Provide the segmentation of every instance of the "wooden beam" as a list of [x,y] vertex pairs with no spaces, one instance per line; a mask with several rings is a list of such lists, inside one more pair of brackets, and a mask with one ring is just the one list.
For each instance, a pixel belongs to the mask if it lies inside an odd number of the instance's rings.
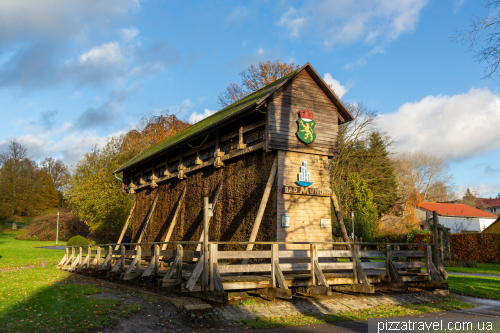
[[159,266],[157,269],[156,265],[158,265],[157,254],[159,257],[159,246],[156,244],[154,244],[154,254],[145,270],[144,271],[142,275],[143,278],[150,277],[154,272],[155,274],[153,275],[157,276],[157,272],[159,268]]
[[195,285],[203,270],[204,266],[204,254],[202,254],[192,273],[185,286],[185,289],[191,291],[193,290]]
[[122,241],[127,229],[132,216],[134,210],[136,205],[136,201],[134,198],[134,203],[132,208],[131,209],[127,218],[124,226],[118,240],[115,250],[118,250],[119,248],[119,243],[120,245]]
[[256,294],[268,297],[284,299],[292,299],[292,290],[290,289],[276,288],[261,288],[263,289],[259,289],[255,292]]
[[[255,242],[265,210],[269,197],[275,178],[277,172],[278,156],[276,155],[272,165],[271,170],[264,192],[256,217],[253,228],[251,233],[249,242]],[[246,251],[252,251],[254,244],[248,244]],[[244,259],[243,264],[248,263],[248,259]]]
[[243,118],[240,118],[239,121],[238,141],[238,149],[240,149],[241,150],[246,148],[248,146],[244,143],[243,136]]
[[206,292],[209,288],[209,243],[208,245],[209,239],[208,228],[210,219],[209,198],[205,196],[204,201],[204,227],[203,231],[204,235],[203,243],[204,263],[203,275],[202,282],[202,290]]
[[228,303],[228,293],[226,292],[210,291],[192,291],[188,293],[186,293],[187,295],[192,297],[199,298],[211,301],[222,303]]
[[320,268],[317,260],[315,260],[314,263],[314,269],[318,282],[318,284],[325,287],[329,287],[329,285],[325,276]]
[[221,159],[222,156],[224,156],[224,152],[221,152],[220,147],[221,140],[220,139],[219,131],[217,130],[214,132],[216,133],[215,152],[215,159],[214,166],[217,168],[224,166],[224,164]]
[[[337,219],[340,225],[342,234],[344,241],[345,242],[349,242],[349,240],[345,226],[340,208],[334,189],[332,187],[332,191],[331,200],[333,204],[334,210],[336,214]],[[350,243],[349,245],[348,243],[347,248],[351,250],[352,249]]]
[[[272,244],[271,247],[271,263],[273,263],[277,261],[279,262],[279,248],[278,244]],[[277,287],[276,280],[276,268],[275,266],[271,264],[271,275],[272,287],[275,288]]]
[[[165,238],[164,242],[169,242],[174,229],[181,209],[185,196],[187,187],[187,183],[184,188],[178,203],[175,213],[168,230],[166,235]],[[167,245],[167,244],[163,244],[161,249],[166,251]]]
[[390,266],[390,262],[392,259],[391,245],[386,245],[385,258],[386,256],[386,275],[389,283],[390,282],[391,282]]
[[276,274],[276,278],[278,286],[281,289],[288,289],[288,287],[285,279],[280,267],[279,260],[275,260],[274,263]]
[[125,272],[125,274],[129,274],[133,272],[134,269],[137,265],[137,271],[140,271],[140,266],[142,258],[141,246],[137,246],[136,254]]
[[[221,179],[216,189],[215,196],[212,205],[212,212],[216,213],[215,212],[216,206],[220,195],[223,184],[223,179]],[[204,229],[203,227],[199,240],[199,242],[203,242],[205,233]],[[196,251],[201,251],[202,249],[202,245],[200,244],[198,244],[196,248]],[[211,217],[209,217],[208,223],[208,227],[206,228],[209,228],[210,224]]]
[[375,293],[375,286],[373,285],[357,284],[351,284],[349,285],[332,285],[331,288],[334,291],[339,291],[343,292],[348,291],[348,292],[367,293]]
[[315,267],[316,269],[315,261],[319,260],[318,259],[317,249],[316,244],[310,244],[310,251],[311,271],[311,285],[316,285],[316,280]]
[[217,262],[214,262],[214,276],[215,290],[219,292],[224,292],[223,282],[222,281],[219,270]]
[[215,277],[214,268],[217,264],[217,250],[218,244],[210,244],[209,247],[209,271],[210,287],[210,291],[214,291],[215,289],[216,280]]

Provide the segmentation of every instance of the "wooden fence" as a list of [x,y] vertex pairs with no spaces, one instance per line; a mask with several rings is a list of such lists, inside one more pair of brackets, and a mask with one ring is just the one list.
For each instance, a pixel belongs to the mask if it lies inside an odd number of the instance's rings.
[[[88,274],[106,273],[108,277],[126,280],[137,280],[147,282],[158,281],[159,286],[172,288],[180,292],[188,292],[196,296],[222,301],[227,299],[227,290],[252,290],[265,295],[284,298],[291,298],[291,288],[304,293],[330,295],[332,290],[371,293],[377,289],[406,290],[408,284],[440,288],[448,287],[443,281],[447,274],[439,261],[436,265],[433,261],[433,245],[425,244],[365,243],[268,242],[209,242],[207,247],[200,251],[183,249],[188,244],[203,244],[203,242],[160,242],[156,243],[111,244],[87,246],[68,246],[64,257],[57,266],[59,269]],[[258,244],[266,244],[270,250],[256,251],[220,251],[218,246],[225,244],[239,245]],[[299,244],[308,246],[309,250],[279,250],[279,244]],[[424,246],[425,251],[399,249],[416,245]],[[174,245],[176,250],[166,250],[166,245]],[[331,250],[318,249],[319,244],[323,249],[327,243]],[[334,248],[343,246],[350,250],[337,250]],[[372,250],[368,248],[382,248],[386,250]],[[142,250],[146,246],[152,250]]]

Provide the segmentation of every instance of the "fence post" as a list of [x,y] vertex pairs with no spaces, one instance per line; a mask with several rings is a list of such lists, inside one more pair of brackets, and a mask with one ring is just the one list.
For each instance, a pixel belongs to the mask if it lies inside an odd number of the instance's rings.
[[311,285],[316,285],[315,272],[315,261],[317,261],[318,260],[316,244],[310,244],[310,253],[311,271]]
[[107,263],[107,267],[108,271],[110,271],[112,267],[113,255],[113,248],[112,246],[108,246],[108,255],[110,255],[111,256]]
[[158,276],[159,270],[159,263],[160,249],[157,243],[156,245],[155,243],[154,248],[154,257],[155,258],[151,259],[155,261],[154,266],[155,272],[155,276]]
[[91,253],[91,247],[89,244],[87,252],[87,257],[89,258],[86,258],[87,266],[87,268],[90,268],[91,264],[91,258],[92,260]]
[[204,265],[202,280],[202,291],[208,290],[209,274],[209,251],[208,246],[209,248],[208,240],[209,242],[208,235],[208,226],[210,217],[209,216],[209,198],[205,196],[204,201],[204,237],[203,241]]
[[428,275],[428,281],[431,281],[432,279],[431,268],[430,264],[432,256],[432,249],[431,245],[427,245],[426,248],[426,268]]
[[209,262],[210,268],[209,267],[210,277],[210,291],[214,291],[215,289],[215,281],[214,266],[217,262],[217,249],[218,245],[216,244],[210,244],[210,258]]
[[390,262],[392,259],[391,249],[391,245],[387,244],[386,247],[386,273],[388,281],[389,282],[391,282],[390,267]]
[[272,287],[274,288],[278,287],[276,285],[276,274],[275,261],[278,261],[279,263],[279,252],[278,244],[272,244],[271,247],[271,271]]
[[96,269],[98,270],[100,267],[101,251],[101,247],[99,246],[97,247],[96,258]]
[[434,246],[433,259],[435,266],[438,267],[439,265],[439,254],[438,235],[438,216],[437,211],[433,211],[433,224],[434,228],[433,235],[433,242]]
[[358,281],[357,267],[359,264],[359,246],[358,244],[354,244],[352,247],[352,258],[353,266],[354,284],[360,283]]
[[123,272],[125,269],[125,263],[126,249],[124,245],[122,245],[121,248],[121,259],[120,257],[121,263],[121,271]]

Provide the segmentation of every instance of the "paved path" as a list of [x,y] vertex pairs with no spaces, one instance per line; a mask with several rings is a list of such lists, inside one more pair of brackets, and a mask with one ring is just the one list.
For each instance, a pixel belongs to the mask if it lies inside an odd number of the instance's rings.
[[[474,308],[465,310],[447,311],[410,316],[398,317],[394,317],[391,319],[402,318],[481,318],[490,318],[494,317],[498,318],[500,315],[500,301],[489,300],[459,295],[453,295],[464,302],[471,303],[477,305]],[[318,325],[310,325],[284,328],[274,329],[261,329],[256,332],[261,333],[269,333],[273,332],[286,333],[304,332],[327,333],[335,332],[336,333],[350,333],[355,332],[364,333],[368,331],[368,322],[366,321],[357,321],[334,323],[330,323]],[[226,330],[230,332],[241,332],[241,327]]]
[[50,249],[61,250],[65,250],[66,248],[67,247],[63,245],[61,246],[53,246],[39,247],[37,248]]
[[468,276],[485,277],[500,277],[500,274],[490,274],[476,273],[472,273],[454,272],[448,272],[448,275],[455,276]]

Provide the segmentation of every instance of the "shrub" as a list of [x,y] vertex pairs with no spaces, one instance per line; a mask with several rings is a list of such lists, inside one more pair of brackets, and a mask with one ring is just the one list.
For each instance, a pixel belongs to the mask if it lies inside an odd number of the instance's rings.
[[[23,235],[16,237],[18,239],[35,239],[43,241],[55,241],[56,237],[57,221],[57,211],[52,211],[47,214],[35,217],[32,224],[28,227]],[[88,236],[89,232],[88,226],[78,217],[73,214],[71,209],[60,209],[59,214],[59,240],[65,241],[74,236],[80,235],[86,237]]]
[[90,245],[90,243],[85,237],[81,236],[74,236],[68,240],[67,245],[68,246],[89,245]]
[[[407,243],[411,243],[416,236],[419,235],[432,235],[432,233],[430,230],[426,230],[412,229],[407,235]],[[427,239],[427,237],[423,236],[424,237],[420,236],[419,239]],[[418,243],[420,242],[416,242],[414,243]]]
[[470,260],[481,263],[487,263],[491,262],[496,263],[500,263],[500,234],[465,233],[458,234],[451,234],[450,239],[451,257],[456,258],[461,261]]

